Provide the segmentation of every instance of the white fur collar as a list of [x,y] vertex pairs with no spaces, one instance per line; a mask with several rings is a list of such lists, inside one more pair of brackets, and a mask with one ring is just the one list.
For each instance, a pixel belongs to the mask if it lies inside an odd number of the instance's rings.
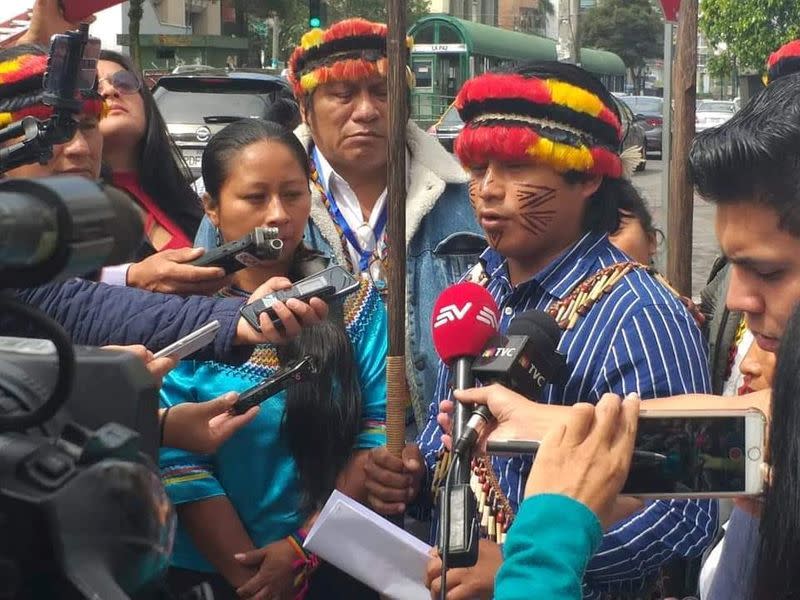
[[[441,145],[437,140],[422,130],[413,122],[409,122],[407,129],[407,144],[411,158],[410,165],[406,165],[410,174],[406,200],[406,243],[409,243],[417,231],[424,216],[432,209],[448,183],[466,183],[468,179],[467,174],[454,158]],[[337,234],[334,223],[324,206],[319,192],[312,188],[312,197],[311,218],[334,250],[335,258],[344,263],[345,251]],[[294,132],[307,151],[312,143],[311,131],[305,124],[301,124]]]

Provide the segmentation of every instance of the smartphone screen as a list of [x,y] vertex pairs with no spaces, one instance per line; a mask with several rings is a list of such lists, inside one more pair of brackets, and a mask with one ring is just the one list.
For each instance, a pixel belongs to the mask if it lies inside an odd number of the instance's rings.
[[738,416],[706,416],[700,417],[680,416],[639,418],[635,451],[629,475],[621,493],[632,495],[744,494],[757,492],[753,486],[760,482],[760,464],[763,459],[764,420],[760,413],[749,412]]

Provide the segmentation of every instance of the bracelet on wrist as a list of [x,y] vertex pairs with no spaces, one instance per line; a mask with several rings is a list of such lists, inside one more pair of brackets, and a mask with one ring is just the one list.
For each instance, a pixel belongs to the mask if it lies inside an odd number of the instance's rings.
[[304,529],[300,529],[295,532],[293,532],[286,537],[286,539],[290,544],[294,550],[298,558],[302,560],[309,560],[312,554],[303,547],[305,541],[306,533]]

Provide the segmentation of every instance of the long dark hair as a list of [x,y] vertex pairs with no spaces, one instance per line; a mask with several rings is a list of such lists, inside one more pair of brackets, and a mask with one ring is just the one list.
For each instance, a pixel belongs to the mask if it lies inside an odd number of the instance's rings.
[[[143,101],[146,122],[145,135],[138,148],[139,180],[143,189],[167,215],[190,239],[194,238],[204,213],[199,199],[189,184],[190,172],[181,154],[168,132],[167,127],[150,92],[144,83],[141,83],[139,94]],[[109,50],[101,50],[100,60],[115,62],[141,80],[141,76],[128,57]]]
[[[510,67],[506,72],[541,78],[553,78],[570,83],[586,90],[599,97],[603,104],[621,120],[619,112],[611,94],[600,80],[581,68],[571,64],[554,61],[524,61]],[[625,182],[621,179],[604,177],[599,187],[589,199],[582,223],[583,230],[611,234],[619,228],[619,197],[622,193],[621,188]],[[569,171],[563,175],[568,183],[573,184],[588,180],[589,176],[583,172]],[[604,141],[614,152],[621,149],[618,140],[608,140]]]
[[753,599],[758,600],[784,600],[798,597],[800,593],[800,525],[800,431],[800,348],[796,341],[800,338],[800,308],[795,310],[783,334],[778,356],[771,404],[772,416],[769,437],[769,460],[772,471],[771,481],[767,489],[760,524],[760,539]]
[[318,376],[311,381],[292,385],[287,390],[282,432],[297,466],[303,497],[303,507],[310,512],[319,509],[336,486],[336,479],[351,457],[360,425],[361,393],[352,346],[339,316],[331,315],[330,319],[302,329],[300,335],[278,351],[282,363],[311,354],[317,362]]

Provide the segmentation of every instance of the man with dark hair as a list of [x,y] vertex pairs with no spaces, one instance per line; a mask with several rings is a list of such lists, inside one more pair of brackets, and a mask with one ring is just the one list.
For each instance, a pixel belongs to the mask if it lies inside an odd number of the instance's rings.
[[[716,230],[720,245],[728,262],[726,310],[743,314],[745,323],[762,349],[775,353],[785,327],[800,298],[800,83],[796,59],[790,60],[790,51],[799,52],[795,42],[784,47],[770,58],[770,81],[768,86],[721,127],[708,130],[698,135],[690,152],[690,171],[699,194],[717,206]],[[711,600],[745,597],[750,594],[754,571],[751,558],[758,543],[758,519],[736,506],[726,530],[721,553],[706,596]]]
[[[613,246],[607,236],[616,230],[624,171],[620,148],[620,118],[610,93],[594,77],[576,66],[560,63],[530,63],[507,73],[488,73],[465,83],[455,102],[465,126],[455,145],[456,154],[471,176],[470,199],[490,245],[467,278],[486,287],[501,309],[500,330],[504,334],[514,316],[529,310],[547,311],[563,330],[558,350],[567,356],[565,380],[546,385],[538,402],[566,406],[582,400],[596,403],[605,392],[639,393],[644,399],[709,389],[705,353],[699,329],[681,302],[646,269]],[[658,501],[645,506],[629,498],[588,569],[583,590],[587,598],[615,597],[644,598],[658,568],[672,558],[698,555],[714,535],[716,504],[711,501]],[[481,542],[477,567],[451,570],[446,581],[451,597],[492,598],[494,577],[503,557],[499,547],[519,505],[532,458],[522,457],[478,459],[474,474],[475,485],[484,488],[479,500],[489,539]],[[437,422],[439,401],[450,396],[449,369],[441,364],[425,430],[406,453],[415,460],[412,469],[390,456],[372,450],[366,471],[370,503],[380,512],[394,515],[413,501],[429,514],[446,458],[440,439],[443,433]],[[441,585],[441,563],[435,558],[428,568],[428,583],[434,594]]]
[[[699,193],[717,207],[716,232],[723,253],[729,263],[730,282],[726,299],[727,309],[744,313],[745,322],[762,350],[775,352],[793,311],[800,301],[800,73],[787,73],[773,81],[725,124],[698,134],[694,141],[689,158],[690,172]],[[704,600],[725,600],[751,597],[754,550],[759,545],[758,501],[745,500],[734,510],[726,532],[720,557]],[[494,386],[463,393],[462,401],[493,402],[495,415],[512,414],[525,427],[504,428],[503,436],[538,439],[553,424],[562,422],[564,408],[531,403],[507,389]],[[769,413],[769,393],[764,391],[741,397],[707,396],[694,395],[664,398],[652,402],[656,410],[722,409],[745,409],[752,406]]]
[[[384,261],[390,241],[386,237],[387,208],[388,112],[386,25],[353,17],[304,34],[288,62],[288,78],[300,107],[304,122],[294,131],[309,153],[312,169],[312,210],[304,241],[334,262],[373,280],[380,289],[386,288]],[[407,376],[417,425],[424,425],[427,405],[435,387],[436,367],[429,317],[438,294],[476,260],[486,243],[469,206],[465,172],[437,141],[409,120],[406,132],[406,177],[407,319]],[[198,232],[196,243],[211,248],[215,243],[212,229],[206,219]]]

